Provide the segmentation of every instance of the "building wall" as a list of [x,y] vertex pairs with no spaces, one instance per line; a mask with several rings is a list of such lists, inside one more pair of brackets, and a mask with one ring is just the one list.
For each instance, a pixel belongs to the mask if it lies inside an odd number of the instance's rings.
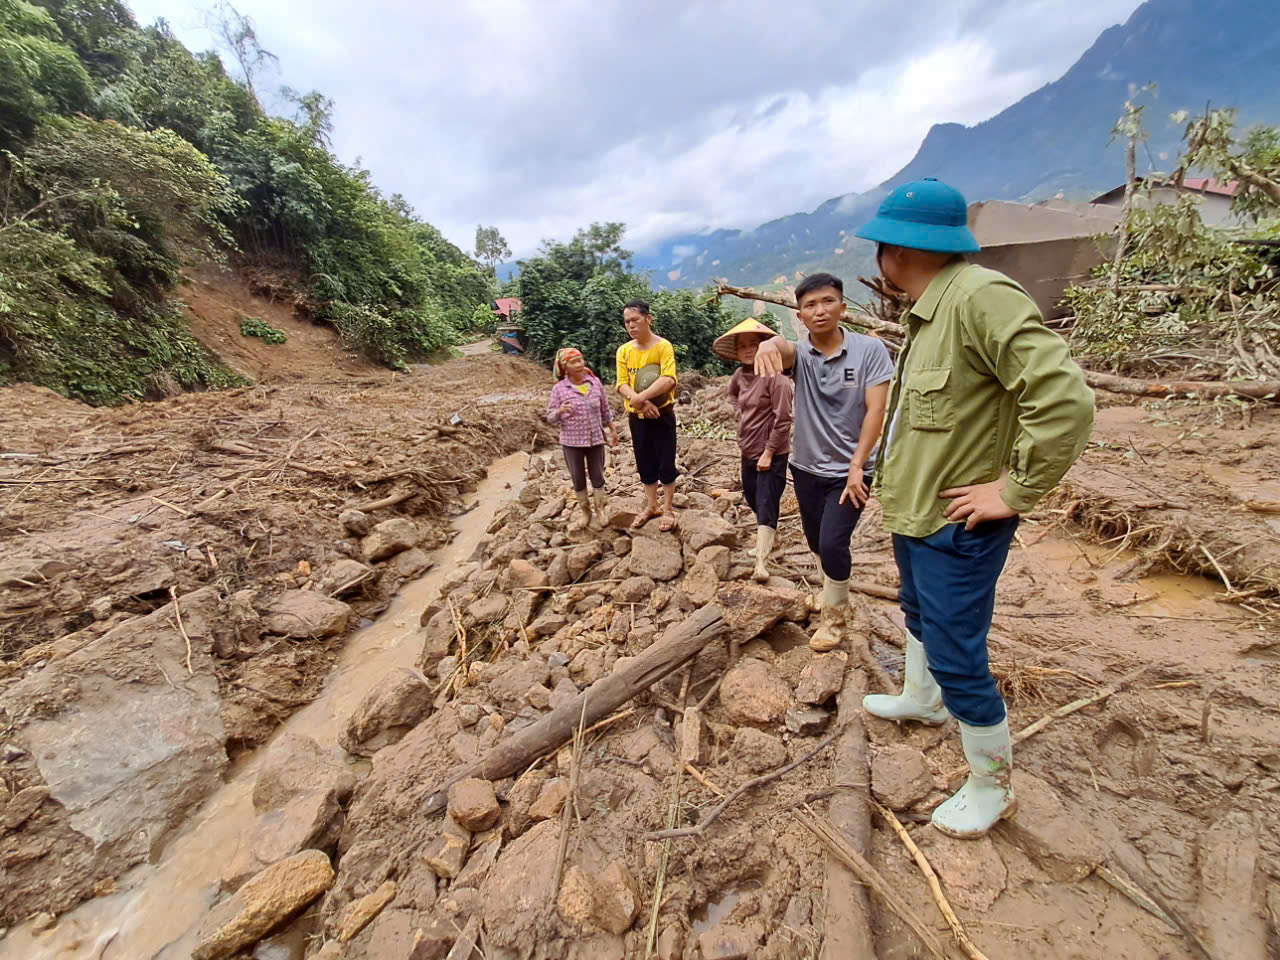
[[1036,302],[1045,318],[1050,319],[1066,315],[1069,311],[1058,305],[1063,293],[1070,284],[1086,279],[1090,270],[1104,262],[1114,248],[1111,240],[1103,238],[1078,237],[1021,243],[1009,243],[986,246],[978,253],[966,255],[970,261],[1006,274],[1024,287]]

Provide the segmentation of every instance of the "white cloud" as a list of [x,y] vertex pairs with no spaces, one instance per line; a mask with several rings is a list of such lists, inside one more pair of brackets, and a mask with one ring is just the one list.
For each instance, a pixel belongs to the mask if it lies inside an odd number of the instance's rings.
[[[498,225],[518,255],[532,252],[543,238],[564,238],[592,220],[623,220],[635,249],[671,234],[706,228],[747,227],[883,181],[909,160],[931,123],[980,121],[1064,71],[1103,28],[1130,15],[1138,0],[921,0],[896,20],[880,3],[794,0],[781,10],[767,0],[738,0],[734,5],[666,0],[624,5],[578,0],[461,0],[423,5],[335,0],[238,0],[241,10],[254,18],[263,44],[280,56],[283,80],[298,89],[318,88],[336,101],[335,149],[345,162],[360,158],[386,193],[399,192],[461,247],[471,246],[476,222]],[[213,38],[199,28],[201,0],[135,0],[134,11],[144,23],[163,14],[190,46],[211,47]]]

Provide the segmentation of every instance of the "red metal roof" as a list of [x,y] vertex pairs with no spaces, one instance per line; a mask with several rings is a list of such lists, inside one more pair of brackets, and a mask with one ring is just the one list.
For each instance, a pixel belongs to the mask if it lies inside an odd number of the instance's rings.
[[502,316],[509,319],[514,313],[521,312],[521,303],[520,298],[508,297],[506,298],[499,298],[495,301],[497,312]]
[[1183,186],[1187,189],[1199,192],[1224,196],[1233,197],[1238,193],[1240,185],[1238,181],[1223,182],[1212,178],[1193,178],[1189,177],[1183,179]]

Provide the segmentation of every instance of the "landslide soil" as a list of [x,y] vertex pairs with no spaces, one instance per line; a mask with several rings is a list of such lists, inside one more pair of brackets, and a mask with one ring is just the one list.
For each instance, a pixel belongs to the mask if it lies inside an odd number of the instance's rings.
[[[673,841],[658,926],[683,931],[687,958],[712,926],[754,938],[755,956],[816,958],[826,928],[845,919],[822,908],[826,856],[789,814],[806,799],[821,813],[828,791],[891,781],[904,750],[922,752],[929,782],[921,797],[894,806],[932,862],[970,935],[990,958],[1092,957],[1191,958],[1224,922],[1247,925],[1280,897],[1280,649],[1273,617],[1280,534],[1273,511],[1280,413],[1256,407],[1247,419],[1217,407],[1156,404],[1101,409],[1093,444],[1058,493],[1024,524],[1000,586],[991,651],[1016,731],[1057,707],[1123,682],[1118,692],[1049,725],[1017,748],[1015,783],[1025,800],[1018,820],[973,846],[946,842],[925,821],[963,760],[954,728],[916,730],[869,719],[871,771],[837,771],[827,753],[736,804],[700,838]],[[0,394],[3,452],[25,455],[0,461],[0,532],[7,581],[0,588],[4,671],[16,678],[77,637],[91,637],[202,585],[267,591],[296,586],[353,548],[335,520],[342,509],[409,493],[374,517],[411,516],[424,532],[423,547],[445,542],[458,494],[495,456],[553,440],[539,420],[546,374],[523,361],[481,356],[372,385],[280,384],[95,412],[30,387]],[[517,902],[522,889],[542,889],[556,847],[553,823],[501,837],[503,855],[469,888],[423,874],[411,855],[439,832],[439,822],[392,816],[398,794],[412,798],[544,704],[502,704],[484,671],[449,687],[430,718],[380,755],[348,812],[336,886],[321,913],[330,927],[350,897],[394,875],[409,893],[346,949],[353,959],[396,939],[389,923],[443,918],[461,930],[473,916],[487,924],[491,956],[521,956],[505,945],[538,942],[549,956],[641,956],[662,850],[640,834],[666,825],[673,782],[679,684],[670,680],[588,741],[579,775],[583,786],[567,863],[594,885],[615,860],[636,880],[643,908],[624,935],[607,934],[590,917],[549,901],[542,912],[495,918],[480,891]],[[572,653],[577,686],[644,647],[631,636],[637,620],[654,629],[676,620],[690,568],[653,596],[624,600],[612,594],[635,536],[572,530],[573,510],[557,455],[531,470],[528,494],[501,518],[476,565],[447,580],[443,598],[464,607],[506,590],[513,558],[542,564],[558,550],[600,542],[598,565],[543,607],[565,623],[544,640],[465,624],[496,669]],[[217,661],[232,749],[261,743],[283,716],[318,689],[342,639],[255,648]],[[718,513],[740,531],[725,580],[748,577],[751,519],[736,493],[737,457],[721,382],[681,407],[684,506]],[[677,820],[689,825],[760,768],[736,715],[719,696],[709,702],[700,781],[684,776]],[[902,663],[894,604],[869,597],[857,599],[855,653],[847,670],[867,670],[872,688],[894,689]],[[894,834],[877,821],[869,857],[919,918],[944,932],[931,895]],[[885,589],[897,586],[890,546],[873,503],[855,537],[856,579]],[[793,690],[807,651],[795,630],[774,629],[743,651]],[[788,493],[774,561],[776,572],[802,590],[815,581]],[[1234,919],[1206,907],[1220,881],[1218,838],[1245,823],[1229,875],[1249,870]],[[1100,880],[1094,867],[1119,864],[1186,929],[1178,933]],[[927,956],[900,920],[872,899],[880,957]],[[362,617],[374,617],[402,580],[387,566],[353,603]],[[614,499],[636,493],[625,449],[609,475]],[[819,742],[765,723],[793,760]],[[693,687],[699,697],[725,661],[705,654]],[[359,843],[393,852],[381,863],[342,859]],[[17,759],[1,773],[13,793],[32,769]],[[544,758],[538,776],[570,775],[569,757]],[[113,610],[99,622],[89,608],[108,596]],[[515,784],[498,784],[505,805]]]

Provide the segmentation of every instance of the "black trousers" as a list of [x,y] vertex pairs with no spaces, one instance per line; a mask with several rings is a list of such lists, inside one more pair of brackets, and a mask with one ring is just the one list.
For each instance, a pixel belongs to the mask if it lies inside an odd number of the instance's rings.
[[[860,519],[863,509],[847,500],[842,505],[839,501],[848,477],[829,478],[807,472],[792,465],[791,471],[804,534],[810,550],[819,556],[824,575],[836,581],[848,580],[851,570],[850,539]],[[873,477],[869,473],[864,478],[869,488]]]
[[660,483],[670,485],[676,482],[678,475],[676,464],[677,442],[677,428],[674,404],[661,408],[659,417],[654,419],[642,418],[634,414],[628,416],[637,469],[643,484],[649,486]]
[[755,513],[758,525],[776,529],[778,521],[780,500],[785,490],[788,455],[774,455],[770,468],[763,472],[757,469],[758,460],[743,457],[742,462],[742,483],[745,502]]
[[605,444],[599,444],[591,447],[573,447],[562,445],[562,450],[574,491],[581,492],[585,490],[587,485],[587,476],[589,472],[592,488],[601,489],[605,486]]

